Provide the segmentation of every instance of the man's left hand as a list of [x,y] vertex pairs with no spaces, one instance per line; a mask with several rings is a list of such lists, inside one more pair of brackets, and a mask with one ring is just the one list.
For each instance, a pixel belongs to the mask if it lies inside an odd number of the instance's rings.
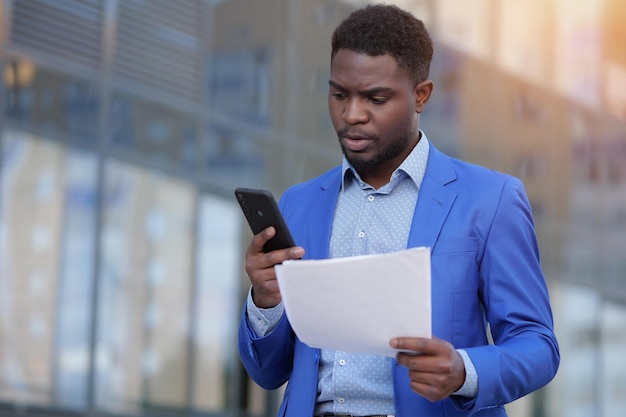
[[431,401],[438,401],[446,398],[461,388],[465,381],[466,374],[463,360],[461,356],[449,342],[436,338],[407,338],[401,337],[390,340],[390,346],[403,352],[398,353],[396,357],[398,363],[408,368],[411,382],[411,389]]

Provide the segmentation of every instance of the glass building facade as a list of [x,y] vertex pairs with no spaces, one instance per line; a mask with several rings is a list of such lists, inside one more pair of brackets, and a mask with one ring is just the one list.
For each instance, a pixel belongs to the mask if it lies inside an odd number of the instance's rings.
[[[326,110],[331,31],[348,13],[368,1],[347,0],[0,0],[0,385],[0,414],[10,416],[273,416],[282,391],[265,392],[247,378],[236,353],[236,329],[249,282],[243,270],[243,253],[251,236],[232,193],[237,186],[268,188],[279,197],[286,187],[319,174],[340,162],[341,154]],[[562,364],[556,379],[547,387],[507,406],[511,417],[622,417],[626,406],[626,165],[626,3],[618,0],[405,0],[393,2],[422,18],[433,36],[436,51],[430,77],[436,82],[434,96],[422,118],[422,127],[436,146],[451,155],[516,175],[523,180],[532,204],[562,352]]]

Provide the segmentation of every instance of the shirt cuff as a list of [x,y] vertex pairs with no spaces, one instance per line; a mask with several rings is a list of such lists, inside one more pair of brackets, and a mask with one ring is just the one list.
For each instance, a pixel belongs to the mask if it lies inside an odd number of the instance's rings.
[[252,297],[252,288],[249,289],[246,304],[246,311],[250,325],[258,337],[263,337],[272,331],[276,327],[284,312],[284,306],[282,301],[274,307],[266,309],[257,307],[254,303]]
[[452,394],[453,395],[462,396],[470,398],[476,397],[478,392],[478,376],[472,361],[468,354],[462,349],[457,349],[457,351],[461,356],[463,360],[465,368],[466,376],[465,381],[461,388],[457,391]]

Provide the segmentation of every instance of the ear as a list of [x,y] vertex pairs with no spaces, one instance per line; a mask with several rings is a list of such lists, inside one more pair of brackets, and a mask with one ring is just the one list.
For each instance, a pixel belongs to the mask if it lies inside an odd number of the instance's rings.
[[434,82],[430,80],[426,80],[417,84],[414,89],[415,103],[415,107],[416,113],[422,113],[426,106],[426,105],[430,98],[434,87]]

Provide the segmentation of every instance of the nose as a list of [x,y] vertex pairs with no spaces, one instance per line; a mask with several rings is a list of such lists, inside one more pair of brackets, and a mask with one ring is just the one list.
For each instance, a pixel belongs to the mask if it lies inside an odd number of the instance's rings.
[[366,123],[368,120],[368,115],[365,103],[363,103],[357,98],[353,98],[346,101],[345,107],[343,113],[343,118],[345,122],[351,125],[362,123]]

